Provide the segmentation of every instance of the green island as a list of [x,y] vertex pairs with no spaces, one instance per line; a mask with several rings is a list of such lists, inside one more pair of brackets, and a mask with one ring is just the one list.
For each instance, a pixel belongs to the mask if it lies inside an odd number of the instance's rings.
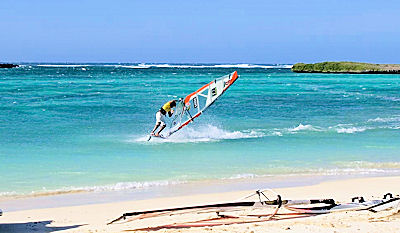
[[301,63],[297,63],[292,66],[292,71],[298,73],[342,73],[363,74],[374,74],[372,73],[381,74],[400,74],[400,64],[374,64],[370,63],[348,62],[322,62],[320,63],[309,64]]

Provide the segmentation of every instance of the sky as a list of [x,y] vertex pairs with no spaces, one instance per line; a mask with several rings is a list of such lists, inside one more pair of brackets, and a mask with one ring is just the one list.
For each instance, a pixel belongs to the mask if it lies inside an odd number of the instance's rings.
[[354,0],[304,0],[300,1],[290,0],[162,0],[110,0],[59,0],[3,0],[0,9],[0,62],[104,62],[191,63],[244,63],[263,64],[330,61],[353,61],[383,63],[400,63],[400,1]]

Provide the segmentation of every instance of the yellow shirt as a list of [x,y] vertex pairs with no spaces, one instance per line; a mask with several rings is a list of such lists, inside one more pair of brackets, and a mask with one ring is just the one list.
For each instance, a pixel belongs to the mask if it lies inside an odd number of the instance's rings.
[[168,113],[169,112],[171,112],[171,105],[170,105],[172,101],[167,102],[166,104],[164,104],[162,108]]

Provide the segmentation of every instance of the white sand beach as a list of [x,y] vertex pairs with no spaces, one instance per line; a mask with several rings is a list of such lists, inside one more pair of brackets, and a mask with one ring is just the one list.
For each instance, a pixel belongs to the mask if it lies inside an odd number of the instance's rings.
[[[75,206],[56,208],[36,209],[4,213],[0,220],[0,232],[100,232],[129,232],[137,229],[157,226],[174,223],[174,218],[167,216],[107,225],[107,223],[127,212],[205,204],[223,202],[236,200],[253,190],[222,193],[215,193],[152,199],[146,200]],[[217,226],[166,229],[161,227],[152,230],[159,232],[400,232],[400,213],[398,208],[373,213],[369,211],[351,211],[309,216],[296,216],[285,219],[284,215],[268,220],[261,220],[256,222]],[[311,199],[332,198],[340,202],[349,202],[352,197],[362,196],[368,199],[378,198],[389,192],[395,194],[400,194],[400,177],[377,177],[373,178],[362,178],[323,182],[317,185],[276,189],[275,191],[281,195],[283,199]],[[195,213],[185,214],[185,218],[191,219]],[[283,208],[277,213],[287,213],[288,211]],[[210,217],[216,214],[210,213]]]

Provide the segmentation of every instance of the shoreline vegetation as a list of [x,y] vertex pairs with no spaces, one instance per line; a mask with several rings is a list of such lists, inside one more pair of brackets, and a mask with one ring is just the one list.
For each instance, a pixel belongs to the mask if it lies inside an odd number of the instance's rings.
[[0,62],[0,68],[10,68],[19,67],[19,65],[7,63],[6,63],[1,64]]
[[319,63],[310,64],[300,63],[293,64],[292,71],[298,73],[339,73],[362,74],[400,74],[400,64],[374,64],[370,63],[348,62],[323,62]]

